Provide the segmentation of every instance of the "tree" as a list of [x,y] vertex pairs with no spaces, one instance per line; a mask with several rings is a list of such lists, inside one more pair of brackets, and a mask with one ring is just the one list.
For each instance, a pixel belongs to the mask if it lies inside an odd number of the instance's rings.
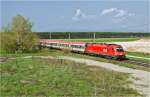
[[16,34],[15,33],[5,32],[1,32],[0,35],[1,36],[0,40],[1,44],[0,43],[1,48],[9,53],[14,53],[15,52],[17,48],[16,45],[17,45],[16,38]]
[[[15,18],[14,16],[10,25],[5,28],[10,29],[10,30],[8,33],[7,29],[4,33],[1,33],[1,42],[2,46],[1,44],[2,48],[3,48],[8,51],[11,52],[19,51],[22,52],[29,52],[35,50],[38,43],[38,37],[33,33],[31,29],[32,29],[32,23],[28,20],[30,19],[27,19],[21,15],[16,15]],[[6,32],[7,31],[7,34]]]
[[11,25],[11,31],[13,32],[17,32],[21,34],[22,33],[32,32],[31,28],[32,30],[32,23],[28,20],[30,19],[27,19],[21,15],[17,15],[14,17],[13,18]]

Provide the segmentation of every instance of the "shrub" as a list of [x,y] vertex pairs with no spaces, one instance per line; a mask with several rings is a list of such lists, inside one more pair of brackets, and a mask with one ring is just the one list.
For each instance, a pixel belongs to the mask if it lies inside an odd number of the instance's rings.
[[11,24],[7,27],[5,27],[4,31],[0,34],[1,36],[0,40],[1,42],[1,48],[7,51],[7,52],[11,52],[13,53],[17,51],[18,52],[32,52],[36,50],[37,48],[38,41],[38,37],[32,32],[31,31],[32,25],[30,21],[24,17],[20,15],[18,15],[14,17]]

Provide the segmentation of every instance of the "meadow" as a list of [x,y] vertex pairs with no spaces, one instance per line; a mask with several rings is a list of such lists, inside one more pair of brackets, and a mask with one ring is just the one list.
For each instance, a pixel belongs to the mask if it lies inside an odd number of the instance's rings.
[[[122,96],[135,96],[140,95],[134,90],[128,87],[131,82],[128,79],[129,75],[127,74],[110,71],[99,67],[91,66],[87,66],[87,65],[66,60],[54,59],[30,58],[22,58],[25,56],[48,56],[46,55],[58,57],[57,56],[65,55],[85,57],[85,55],[82,55],[68,52],[64,51],[61,51],[45,49],[38,53],[28,54],[7,54],[7,57],[12,57],[17,59],[8,60],[0,64],[1,81],[0,79],[1,88],[0,86],[1,96],[55,96],[99,96],[103,97]],[[94,57],[88,56],[89,58],[93,58]]]
[[135,41],[141,39],[139,38],[96,38],[95,40],[88,38],[90,39],[62,39],[65,41],[78,42],[122,42]]
[[127,51],[125,52],[129,55],[142,57],[149,58],[150,58],[150,54],[148,53],[136,52],[131,52]]

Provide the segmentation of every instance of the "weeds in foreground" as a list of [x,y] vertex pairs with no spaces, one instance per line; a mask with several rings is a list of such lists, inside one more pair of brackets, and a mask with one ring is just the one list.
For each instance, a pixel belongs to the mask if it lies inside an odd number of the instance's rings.
[[137,92],[132,89],[128,87],[129,82],[127,81],[128,76],[127,74],[119,73],[100,68],[98,67],[88,66],[84,64],[72,62],[72,61],[56,59],[47,59],[35,58],[27,59],[17,58],[16,60],[12,60],[5,62],[0,65],[1,81],[0,79],[1,88],[0,86],[1,96],[22,96],[26,95],[37,96],[99,96],[103,97],[116,96],[135,96],[139,95]]

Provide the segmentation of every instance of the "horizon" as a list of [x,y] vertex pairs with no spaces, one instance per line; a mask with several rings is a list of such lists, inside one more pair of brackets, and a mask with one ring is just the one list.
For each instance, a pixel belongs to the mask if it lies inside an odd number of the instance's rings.
[[20,1],[12,1],[8,0],[6,1],[2,0],[1,2],[0,0],[1,8],[1,13],[0,17],[1,21],[0,24],[0,28],[1,28],[11,22],[13,16],[20,14],[29,19],[33,24],[32,32],[37,32],[144,32],[149,33],[150,29],[149,22],[149,14],[148,5],[149,1],[145,0],[144,1],[140,0],[136,1],[132,0],[125,1],[117,0],[112,1],[110,0],[85,1],[81,0],[82,1],[65,1],[67,0],[55,1],[51,0],[43,1],[36,0],[30,1],[24,1],[26,0]]

